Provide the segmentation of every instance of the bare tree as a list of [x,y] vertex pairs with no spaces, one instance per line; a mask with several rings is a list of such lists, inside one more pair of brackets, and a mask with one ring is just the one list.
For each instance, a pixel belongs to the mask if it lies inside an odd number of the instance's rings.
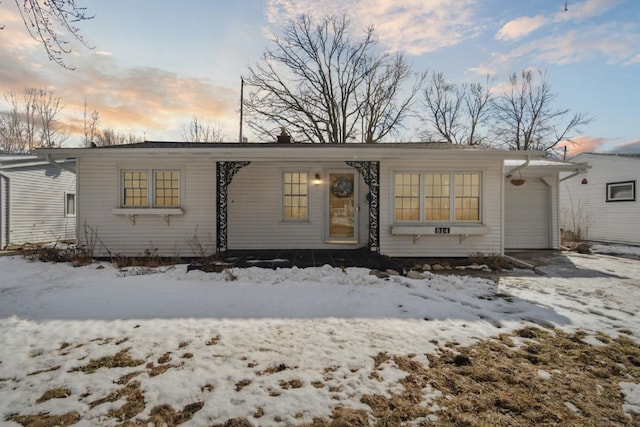
[[5,99],[9,105],[9,110],[2,113],[2,146],[10,147],[12,152],[30,152],[36,148],[47,147],[58,147],[69,137],[58,117],[63,109],[61,98],[56,96],[45,88],[26,88],[21,101],[13,90],[5,94]]
[[[366,76],[364,93],[356,92],[357,103],[360,107],[362,125],[361,134],[363,143],[374,143],[379,141],[387,135],[396,133],[403,121],[410,113],[411,106],[425,78],[425,73],[418,76],[408,94],[404,99],[397,101],[403,84],[412,74],[409,66],[401,55],[396,55],[391,62],[372,66],[372,72]],[[387,56],[380,58],[386,60]],[[360,99],[363,95],[364,99]]]
[[24,129],[18,102],[14,92],[5,95],[5,99],[10,104],[10,110],[0,113],[0,150],[10,153],[21,153],[27,151],[23,143],[23,135]]
[[465,95],[465,91],[466,85],[459,85],[446,80],[442,72],[436,73],[434,70],[431,75],[430,84],[423,90],[424,105],[427,111],[426,123],[429,125],[424,133],[424,139],[428,142],[447,142],[453,144],[461,143],[462,135],[464,131],[463,114],[462,107]]
[[50,92],[45,89],[40,89],[36,95],[36,108],[40,124],[40,147],[53,148],[61,146],[63,142],[67,139],[69,135],[65,130],[63,125],[59,122],[58,117],[63,108],[61,98],[55,96]]
[[224,135],[220,127],[215,125],[210,126],[202,123],[197,117],[193,117],[193,118],[187,127],[183,127],[183,137],[186,142],[202,142],[211,143],[224,141]]
[[472,83],[467,85],[466,90],[465,102],[466,112],[468,119],[468,130],[466,138],[466,144],[471,145],[479,145],[485,143],[486,136],[481,135],[480,130],[485,127],[488,121],[490,107],[492,99],[492,94],[489,87],[489,77],[487,76],[485,84],[477,83]]
[[129,134],[125,134],[110,128],[106,128],[96,132],[95,137],[95,141],[92,141],[98,146],[107,146],[116,145],[131,144],[142,141],[142,139],[135,135],[130,133]]
[[80,34],[79,28],[75,25],[79,22],[92,19],[94,16],[86,14],[86,8],[78,6],[75,0],[14,0],[28,32],[34,40],[41,42],[50,60],[65,68],[73,69],[64,62],[63,56],[71,52],[70,41],[64,38],[64,34],[69,35],[87,48],[91,48]]
[[423,104],[426,110],[426,114],[423,118],[427,126],[421,137],[428,142],[447,142],[453,144],[459,144],[476,145],[482,142],[482,138],[479,134],[479,130],[485,123],[487,116],[487,106],[491,97],[488,85],[483,85],[479,83],[466,83],[458,84],[446,80],[442,72],[432,71],[429,86],[423,90]]
[[273,141],[282,128],[286,128],[295,142],[343,143],[351,141],[378,142],[400,124],[407,114],[416,91],[411,91],[401,102],[399,89],[410,76],[409,68],[401,56],[391,56],[374,52],[378,42],[373,27],[367,28],[360,40],[350,38],[350,22],[346,16],[333,16],[325,18],[317,25],[304,15],[289,23],[281,37],[274,36],[274,48],[266,50],[261,60],[255,66],[249,68],[249,77],[244,80],[253,90],[244,102],[248,117],[248,125],[261,136]]
[[496,97],[492,102],[493,120],[493,131],[498,143],[510,149],[517,150],[531,150],[552,151],[562,141],[573,142],[572,139],[579,131],[578,127],[590,123],[592,119],[583,113],[572,113],[567,109],[555,109],[553,104],[557,97],[551,90],[546,74],[539,71],[535,73],[530,70],[523,70],[519,76],[515,73],[509,77],[509,90],[504,94]]
[[[24,128],[23,135],[23,144],[27,152],[31,151],[39,145],[39,141],[37,141],[36,127],[38,122],[37,115],[37,106],[38,88],[26,88],[24,91],[23,106],[21,114]],[[13,91],[10,96],[15,97]]]
[[98,111],[94,110],[88,111],[87,103],[85,98],[84,106],[83,119],[83,123],[84,143],[85,147],[91,147],[95,141],[98,131],[97,127],[100,119]]

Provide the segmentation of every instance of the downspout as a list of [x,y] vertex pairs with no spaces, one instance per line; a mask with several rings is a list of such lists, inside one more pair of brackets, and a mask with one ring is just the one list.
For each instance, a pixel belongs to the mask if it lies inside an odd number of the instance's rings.
[[46,160],[53,165],[54,165],[60,168],[68,171],[74,174],[76,174],[76,170],[75,169],[70,167],[63,163],[55,162],[57,161],[53,160],[50,154],[46,154],[45,157]]
[[510,178],[513,174],[513,173],[522,169],[528,166],[530,162],[530,155],[527,155],[527,157],[525,163],[514,168],[509,171],[504,175],[506,178]]
[[[2,217],[2,212],[0,212],[0,250],[5,248],[4,247],[9,244],[10,218],[10,177],[0,172],[0,177],[6,181],[6,206],[2,206],[1,199],[0,200],[0,208],[6,212],[6,221],[1,221]],[[6,245],[4,243],[2,240],[6,240]],[[4,230],[5,224],[6,226],[6,230]],[[0,191],[0,195],[3,193]]]

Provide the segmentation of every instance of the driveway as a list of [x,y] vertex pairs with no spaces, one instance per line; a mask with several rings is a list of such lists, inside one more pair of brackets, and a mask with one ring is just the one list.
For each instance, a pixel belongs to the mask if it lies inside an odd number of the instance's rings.
[[604,327],[626,333],[631,332],[636,339],[640,339],[640,323],[637,314],[640,310],[640,260],[632,258],[595,253],[590,255],[571,252],[547,251],[530,251],[519,253],[510,253],[509,255],[534,265],[534,269],[518,269],[502,274],[498,280],[501,291],[525,299],[536,301],[536,295],[546,294],[552,298],[545,298],[550,307],[560,314],[571,312],[580,314],[576,321],[574,316],[574,326],[578,329],[582,327],[600,330]]

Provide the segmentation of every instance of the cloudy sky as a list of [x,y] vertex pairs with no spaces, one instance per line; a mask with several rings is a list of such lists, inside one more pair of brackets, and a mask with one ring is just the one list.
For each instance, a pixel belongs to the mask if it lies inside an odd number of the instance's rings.
[[[63,99],[66,124],[72,129],[81,129],[84,99],[90,108],[99,111],[101,127],[132,133],[150,140],[182,140],[183,127],[193,116],[221,127],[228,141],[238,141],[240,78],[259,59],[273,33],[296,14],[305,13],[314,16],[348,13],[357,29],[374,24],[384,49],[403,52],[415,71],[441,70],[447,79],[459,82],[483,82],[489,73],[492,85],[504,84],[510,74],[529,67],[545,70],[557,98],[557,106],[588,114],[595,119],[581,130],[581,151],[640,151],[640,108],[637,101],[640,90],[640,2],[636,0],[568,0],[566,9],[564,0],[311,0],[108,0],[75,0],[96,17],[81,24],[81,32],[93,49],[73,45],[73,52],[64,60],[76,70],[66,70],[49,61],[38,43],[28,36],[14,1],[4,0],[0,8],[0,92],[21,91],[27,87],[47,87]],[[80,134],[72,134],[66,145],[79,145]],[[415,129],[408,129],[404,139],[415,139]]]

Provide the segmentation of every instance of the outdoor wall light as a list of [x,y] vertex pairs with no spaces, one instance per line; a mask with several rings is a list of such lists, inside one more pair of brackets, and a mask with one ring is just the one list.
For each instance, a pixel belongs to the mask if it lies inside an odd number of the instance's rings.
[[320,176],[317,172],[313,180],[313,184],[316,185],[318,185],[322,183],[322,181]]

